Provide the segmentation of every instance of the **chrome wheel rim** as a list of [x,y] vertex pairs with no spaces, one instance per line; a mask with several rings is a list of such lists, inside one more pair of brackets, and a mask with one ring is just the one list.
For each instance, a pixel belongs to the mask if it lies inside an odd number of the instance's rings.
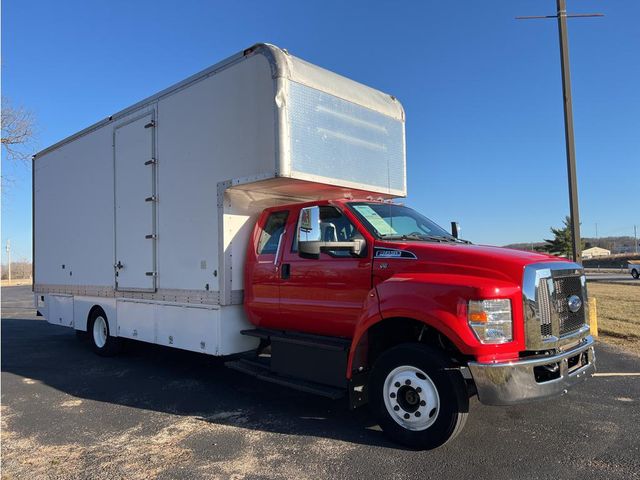
[[94,320],[93,329],[93,338],[95,343],[98,348],[102,348],[106,345],[108,334],[107,325],[106,321],[103,316],[99,316]]
[[418,431],[425,430],[434,424],[438,416],[440,407],[440,401],[437,389],[431,379],[421,369],[411,366],[400,366],[390,372],[384,382],[383,392],[385,405],[389,414],[394,421],[407,430]]

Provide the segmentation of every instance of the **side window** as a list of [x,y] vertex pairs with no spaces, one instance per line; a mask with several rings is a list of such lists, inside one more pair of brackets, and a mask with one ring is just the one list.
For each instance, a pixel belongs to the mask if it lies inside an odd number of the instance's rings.
[[[324,242],[345,242],[363,238],[361,234],[345,215],[337,208],[331,206],[320,206],[320,220],[321,240]],[[326,252],[335,257],[352,257],[351,252],[344,250],[330,250]],[[297,252],[297,238],[294,238],[292,252]]]
[[329,242],[341,242],[353,240],[354,234],[358,233],[356,229],[344,214],[337,208],[330,206],[322,206],[320,209],[320,226],[322,238],[322,241]]
[[280,212],[275,212],[270,214],[262,231],[259,239],[257,253],[259,254],[275,254],[277,250],[278,244],[285,227],[289,211],[282,211]]

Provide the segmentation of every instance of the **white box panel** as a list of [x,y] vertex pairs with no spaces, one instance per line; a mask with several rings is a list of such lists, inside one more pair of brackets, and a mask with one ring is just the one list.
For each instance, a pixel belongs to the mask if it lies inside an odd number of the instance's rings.
[[241,335],[240,331],[253,328],[253,326],[247,319],[242,305],[231,305],[221,307],[220,314],[220,326],[218,344],[216,355],[228,355],[252,350],[257,348],[260,339]]
[[74,318],[74,329],[79,330],[86,331],[88,318],[90,312],[93,307],[97,305],[103,309],[108,321],[111,335],[117,336],[117,323],[116,300],[112,298],[96,297],[74,296],[73,300],[74,308],[73,312]]
[[74,306],[73,297],[69,295],[48,295],[45,301],[48,306],[47,313],[47,321],[52,324],[64,326],[73,326],[74,316]]
[[152,303],[140,301],[124,300],[119,299],[116,303],[117,317],[117,328],[118,336],[152,343],[156,343],[155,310]]
[[218,307],[201,307],[181,305],[162,305],[154,305],[157,333],[157,344],[203,353],[215,354],[217,350],[217,345],[219,338],[219,332],[220,316]]

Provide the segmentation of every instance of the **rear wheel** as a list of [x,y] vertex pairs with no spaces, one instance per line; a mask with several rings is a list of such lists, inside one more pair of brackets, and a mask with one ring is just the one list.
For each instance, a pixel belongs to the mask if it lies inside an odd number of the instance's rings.
[[107,317],[102,309],[95,309],[92,313],[89,319],[87,332],[91,343],[92,348],[98,355],[105,356],[113,356],[119,353],[121,345],[120,339],[110,335],[109,324]]
[[633,269],[631,273],[631,274],[634,279],[638,279],[640,276],[639,270]]
[[371,375],[369,395],[370,405],[384,432],[394,441],[417,449],[432,449],[443,445],[459,434],[465,424],[468,413],[468,395],[465,382],[458,370],[451,369],[452,364],[441,351],[419,344],[402,344],[383,353],[376,362]]

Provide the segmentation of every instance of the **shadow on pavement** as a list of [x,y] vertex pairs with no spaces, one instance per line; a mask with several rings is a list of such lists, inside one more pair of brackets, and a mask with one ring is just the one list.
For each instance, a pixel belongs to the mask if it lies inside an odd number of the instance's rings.
[[402,448],[386,440],[365,408],[350,412],[346,400],[332,401],[263,382],[225,368],[220,358],[132,341],[127,341],[121,355],[111,358],[100,358],[91,351],[87,341],[77,338],[72,329],[50,325],[43,320],[25,319],[2,319],[2,371],[38,381],[60,391],[78,398],[184,416],[192,416],[208,422],[276,433],[330,438],[360,444]]

